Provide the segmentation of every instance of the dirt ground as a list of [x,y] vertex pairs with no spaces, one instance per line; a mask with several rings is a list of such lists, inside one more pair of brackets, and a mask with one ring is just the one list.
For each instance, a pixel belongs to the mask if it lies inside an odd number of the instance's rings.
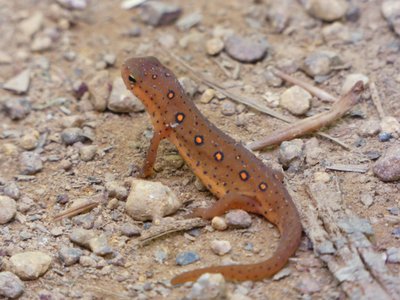
[[[110,176],[128,186],[133,170],[142,165],[151,130],[148,114],[144,112],[133,113],[97,112],[91,108],[89,99],[77,99],[73,86],[77,81],[88,82],[106,67],[112,80],[119,76],[119,68],[126,57],[155,55],[180,77],[191,77],[187,70],[160,47],[160,41],[167,36],[173,38],[167,51],[187,61],[198,73],[205,73],[222,83],[236,82],[235,92],[252,98],[284,115],[296,119],[288,111],[265,100],[264,96],[275,98],[291,85],[269,86],[263,74],[268,66],[286,66],[301,65],[307,55],[317,50],[329,50],[337,53],[347,66],[334,71],[319,85],[300,70],[291,75],[319,86],[335,96],[339,95],[346,76],[351,73],[362,73],[375,83],[385,112],[400,121],[400,41],[381,14],[380,8],[383,1],[351,1],[351,6],[359,8],[359,18],[355,20],[339,19],[351,33],[362,33],[357,41],[326,41],[321,33],[323,28],[331,24],[310,16],[298,1],[290,1],[290,23],[282,33],[276,33],[265,16],[278,1],[205,1],[185,0],[166,1],[182,8],[181,18],[196,10],[202,13],[202,21],[191,29],[179,30],[175,24],[153,27],[140,21],[140,9],[122,10],[119,1],[91,1],[84,10],[68,10],[49,0],[0,0],[0,50],[11,57],[11,61],[0,65],[0,82],[4,83],[23,70],[31,68],[30,90],[21,95],[0,88],[0,105],[24,97],[33,105],[30,114],[14,121],[6,110],[0,111],[0,193],[3,185],[14,181],[21,192],[16,205],[26,196],[34,201],[28,210],[18,211],[14,220],[0,226],[0,271],[8,270],[9,260],[13,254],[30,250],[38,250],[48,253],[53,259],[50,269],[38,279],[26,281],[22,299],[181,299],[191,291],[191,285],[172,287],[167,283],[173,276],[187,270],[231,260],[244,263],[260,261],[271,255],[279,237],[278,231],[261,218],[254,216],[252,225],[249,229],[218,231],[210,230],[210,226],[200,229],[200,234],[193,239],[181,232],[165,236],[141,248],[136,247],[136,237],[127,238],[120,233],[120,225],[133,222],[142,229],[150,224],[134,221],[124,212],[124,201],[118,201],[115,209],[108,204],[108,199],[89,213],[89,217],[55,222],[52,217],[69,206],[57,200],[65,194],[70,200],[106,193],[105,183]],[[365,219],[372,225],[371,249],[380,256],[387,273],[396,278],[400,271],[400,263],[385,263],[387,248],[400,248],[400,233],[394,233],[399,227],[400,183],[380,181],[371,170],[376,161],[364,158],[366,153],[374,152],[381,154],[397,141],[395,136],[387,142],[381,142],[376,134],[361,137],[360,129],[370,121],[380,118],[368,90],[351,112],[323,131],[351,146],[353,150],[348,150],[333,142],[318,136],[319,161],[313,164],[303,160],[299,167],[285,171],[285,182],[301,214],[304,230],[302,244],[288,265],[289,275],[277,280],[268,279],[258,282],[226,283],[227,299],[357,299],[349,285],[364,286],[356,280],[342,279],[316,249],[312,219],[326,230],[323,239],[331,240],[332,226],[321,216],[311,219],[312,211],[317,215],[321,210],[306,188],[321,173],[330,175],[326,185],[339,191],[341,201],[336,212]],[[245,144],[259,139],[286,125],[282,122],[258,111],[238,105],[232,115],[221,113],[227,100],[214,100],[209,103],[199,102],[206,86],[192,78],[198,85],[193,100],[208,119],[225,132]],[[72,229],[82,226],[86,219],[93,219],[92,228],[107,234],[111,247],[123,257],[124,264],[114,264],[99,256],[96,266],[87,266],[79,263],[66,267],[57,254],[62,246],[74,246],[68,237]],[[178,154],[171,144],[163,142],[156,161],[164,166],[151,180],[163,182],[188,204],[171,217],[178,219],[194,207],[211,204],[214,198],[208,191],[199,191],[195,184],[195,177],[188,166],[178,167],[164,157]],[[224,53],[214,56],[207,55],[205,44],[218,26],[244,36],[262,35],[269,41],[268,55],[258,63],[239,63]],[[61,141],[62,121],[67,116],[81,116],[94,137],[87,143],[97,146],[94,160],[84,161],[78,157],[82,142],[68,146]],[[43,142],[38,152],[44,167],[34,175],[21,176],[20,159],[22,137],[33,129],[40,134],[36,137]],[[38,11],[45,15],[40,29],[28,37],[20,32],[19,24]],[[185,267],[175,265],[176,254],[186,250],[195,251],[202,259]],[[209,242],[216,239],[228,240],[234,249],[228,254],[219,257],[210,250]],[[278,157],[279,147],[256,152],[264,162],[280,168]],[[360,165],[367,168],[364,173],[335,171],[325,168],[331,164]],[[32,50],[33,39],[40,34],[53,37],[51,46],[37,51]],[[313,97],[307,116],[327,110],[332,105]],[[102,57],[108,54],[116,57],[116,62],[105,67]],[[160,263],[153,258],[159,250],[167,254],[166,262]],[[240,68],[238,78],[228,76],[238,64]],[[367,205],[360,200],[365,193],[373,201]],[[94,257],[89,250],[82,248],[85,255]],[[234,67],[222,70],[223,63]],[[126,33],[139,31],[136,37]],[[246,251],[248,243],[255,248]],[[306,143],[312,136],[301,138]],[[22,236],[20,232],[27,232],[29,237]]]

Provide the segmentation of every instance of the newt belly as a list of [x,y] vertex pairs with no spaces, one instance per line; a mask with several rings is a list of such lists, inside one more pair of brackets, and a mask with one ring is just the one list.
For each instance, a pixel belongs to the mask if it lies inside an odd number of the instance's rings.
[[128,89],[142,101],[150,115],[154,128],[154,132],[141,175],[145,177],[151,175],[159,143],[162,139],[167,138],[176,146],[180,154],[193,171],[213,194],[219,199],[212,207],[197,209],[192,215],[210,219],[231,209],[241,209],[263,216],[269,221],[277,226],[281,235],[279,244],[273,256],[267,260],[253,264],[215,266],[198,269],[181,274],[172,279],[171,283],[176,284],[195,280],[204,273],[220,273],[227,279],[236,281],[253,280],[259,280],[271,276],[284,267],[288,260],[298,248],[300,242],[302,229],[298,212],[282,182],[283,176],[265,165],[253,154],[243,146],[217,128],[204,117],[185,93],[174,74],[153,57],[130,58],[123,64],[121,72],[124,81]]

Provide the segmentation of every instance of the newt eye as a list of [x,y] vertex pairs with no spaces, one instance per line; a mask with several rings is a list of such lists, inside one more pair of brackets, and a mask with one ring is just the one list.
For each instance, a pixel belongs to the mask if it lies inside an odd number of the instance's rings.
[[136,83],[136,80],[132,74],[131,73],[128,77],[129,82],[130,82],[132,85]]

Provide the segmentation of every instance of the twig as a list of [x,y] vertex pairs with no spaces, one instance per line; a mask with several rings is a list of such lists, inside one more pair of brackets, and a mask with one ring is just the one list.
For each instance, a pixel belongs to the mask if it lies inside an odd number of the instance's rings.
[[382,105],[381,99],[378,92],[375,82],[371,82],[369,85],[369,86],[371,93],[371,97],[374,104],[378,112],[380,119],[382,119],[386,116],[385,115]]
[[273,69],[274,74],[283,79],[295,85],[297,85],[303,88],[309,92],[323,101],[330,102],[334,102],[338,99],[327,92],[308,83],[304,81],[291,76],[277,69]]
[[368,171],[368,167],[367,166],[359,165],[351,165],[337,164],[333,164],[324,168],[331,170],[349,172],[364,173]]
[[72,217],[82,213],[85,213],[91,210],[96,207],[99,203],[100,202],[90,202],[88,203],[84,203],[74,207],[72,207],[56,215],[53,220],[56,221],[58,221],[64,218],[68,217]]
[[330,124],[342,116],[357,103],[359,94],[364,90],[363,81],[358,81],[349,92],[333,104],[330,110],[299,121],[292,124],[288,127],[277,131],[261,140],[249,144],[248,147],[253,150],[258,150],[268,146],[274,145],[282,142],[283,141],[290,140],[317,130]]

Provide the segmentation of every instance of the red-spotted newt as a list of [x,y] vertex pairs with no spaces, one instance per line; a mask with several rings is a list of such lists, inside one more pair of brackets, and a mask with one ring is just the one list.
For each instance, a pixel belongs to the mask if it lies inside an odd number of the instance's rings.
[[300,242],[302,229],[298,212],[291,198],[283,184],[283,175],[266,166],[252,153],[243,146],[224,133],[206,119],[187,96],[174,74],[154,57],[144,57],[127,59],[122,67],[121,74],[127,88],[143,102],[151,118],[154,128],[154,132],[142,171],[142,176],[146,177],[152,174],[157,151],[160,141],[167,138],[174,144],[185,161],[204,184],[219,200],[209,208],[199,208],[193,212],[193,216],[209,219],[222,214],[231,209],[241,209],[263,216],[269,221],[277,226],[281,234],[280,242],[273,256],[267,260],[258,263],[207,267],[183,273],[173,278],[171,283],[176,284],[195,280],[204,273],[221,273],[226,279],[235,281],[258,280],[271,276],[284,267],[288,260],[298,248]]

